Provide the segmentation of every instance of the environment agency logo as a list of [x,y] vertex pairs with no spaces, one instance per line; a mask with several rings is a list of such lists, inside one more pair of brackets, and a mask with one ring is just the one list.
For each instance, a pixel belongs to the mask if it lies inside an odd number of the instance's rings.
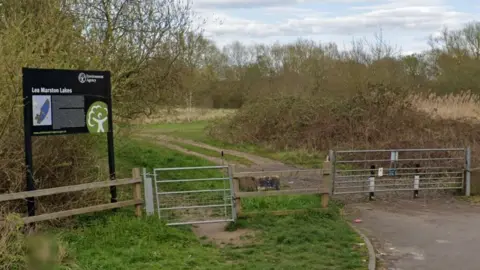
[[87,77],[85,73],[84,74],[83,72],[79,74],[78,77],[79,82],[83,84],[84,83],[87,81]]
[[107,131],[108,129],[108,107],[106,103],[99,101],[92,103],[87,112],[87,127],[90,133],[103,133]]

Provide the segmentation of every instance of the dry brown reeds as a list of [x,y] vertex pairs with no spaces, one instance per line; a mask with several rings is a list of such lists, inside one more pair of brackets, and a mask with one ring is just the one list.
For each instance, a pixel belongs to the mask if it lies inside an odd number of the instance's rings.
[[465,91],[458,93],[452,93],[445,95],[439,95],[435,93],[419,94],[414,94],[409,97],[409,100],[416,109],[427,113],[433,117],[437,118],[459,120],[480,120],[480,96],[469,91]]
[[198,121],[208,121],[226,117],[232,115],[237,111],[234,109],[220,109],[198,108],[175,108],[173,109],[167,109],[161,110],[153,115],[146,117],[141,117],[134,120],[130,121],[130,123],[135,124],[147,124],[170,123],[180,123]]

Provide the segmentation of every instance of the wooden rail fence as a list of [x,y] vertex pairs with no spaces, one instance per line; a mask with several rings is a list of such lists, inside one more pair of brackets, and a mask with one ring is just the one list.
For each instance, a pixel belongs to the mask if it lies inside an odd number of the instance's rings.
[[[323,163],[323,168],[319,170],[310,170],[312,171],[316,171],[321,178],[318,188],[282,190],[258,191],[248,192],[241,191],[240,188],[239,178],[241,177],[259,175],[273,172],[261,171],[262,172],[235,172],[234,165],[231,169],[233,172],[233,178],[235,206],[237,215],[240,216],[244,215],[242,212],[242,208],[241,199],[244,198],[289,195],[304,195],[311,194],[320,196],[322,208],[326,208],[328,207],[330,192],[331,192],[332,178],[331,164],[328,160]],[[282,177],[287,177],[290,175],[297,175],[303,171],[301,170],[291,170],[275,172],[274,173]],[[304,211],[307,209],[300,209],[296,210],[274,211],[273,214],[280,215],[287,215],[296,212]],[[317,208],[312,210],[318,210]]]
[[[133,185],[133,199],[119,202],[98,205],[87,207],[49,213],[33,216],[23,217],[23,222],[27,224],[42,221],[50,220],[88,213],[89,213],[130,206],[135,206],[135,216],[142,216],[142,206],[144,202],[142,198],[141,187],[142,180],[140,173],[140,169],[136,168],[132,170],[132,178],[130,179],[110,180],[106,181],[67,186],[45,189],[21,192],[0,195],[0,202],[24,199],[32,197],[39,197],[65,193],[116,186],[129,185]],[[2,220],[5,217],[1,217]]]

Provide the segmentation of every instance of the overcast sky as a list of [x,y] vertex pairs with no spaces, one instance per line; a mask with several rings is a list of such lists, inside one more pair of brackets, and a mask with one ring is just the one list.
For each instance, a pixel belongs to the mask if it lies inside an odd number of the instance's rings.
[[417,52],[427,48],[427,38],[431,35],[436,33],[445,26],[452,28],[459,28],[465,23],[474,20],[480,20],[480,0],[192,0],[194,8],[198,15],[208,18],[204,27],[206,35],[222,46],[236,40],[249,44],[256,43],[272,43],[276,41],[284,43],[301,38],[306,38],[324,42],[335,42],[342,48],[348,48],[353,38],[373,38],[374,33],[382,31],[384,37],[390,44],[399,46],[403,53]]

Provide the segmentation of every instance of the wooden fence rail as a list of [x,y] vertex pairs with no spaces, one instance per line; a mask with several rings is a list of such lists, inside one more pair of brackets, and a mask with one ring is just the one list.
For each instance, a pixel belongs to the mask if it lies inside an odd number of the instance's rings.
[[30,191],[6,194],[0,195],[0,202],[24,199],[32,197],[40,197],[72,192],[116,186],[129,185],[133,185],[133,199],[119,202],[104,204],[69,210],[61,211],[22,218],[25,224],[56,219],[82,214],[89,213],[130,206],[135,206],[135,216],[141,216],[142,212],[141,206],[144,203],[141,197],[141,182],[140,169],[136,168],[132,170],[132,179],[122,179],[118,180],[97,182],[75,185],[52,188]]
[[[329,196],[331,192],[332,178],[331,165],[329,161],[324,161],[322,170],[300,170],[296,171],[294,170],[273,172],[277,175],[285,177],[292,175],[296,176],[302,172],[316,171],[321,178],[321,182],[317,188],[282,190],[263,191],[243,192],[240,189],[239,177],[252,176],[257,174],[262,175],[266,173],[274,173],[272,172],[235,172],[234,166],[231,167],[234,176],[233,180],[234,190],[235,206],[237,215],[239,216],[243,215],[242,208],[241,199],[244,198],[270,196],[293,195],[306,195],[308,194],[319,195],[322,207],[327,209],[329,201]],[[305,211],[305,209],[297,209],[299,210],[275,211],[277,214],[282,215],[297,211]]]

